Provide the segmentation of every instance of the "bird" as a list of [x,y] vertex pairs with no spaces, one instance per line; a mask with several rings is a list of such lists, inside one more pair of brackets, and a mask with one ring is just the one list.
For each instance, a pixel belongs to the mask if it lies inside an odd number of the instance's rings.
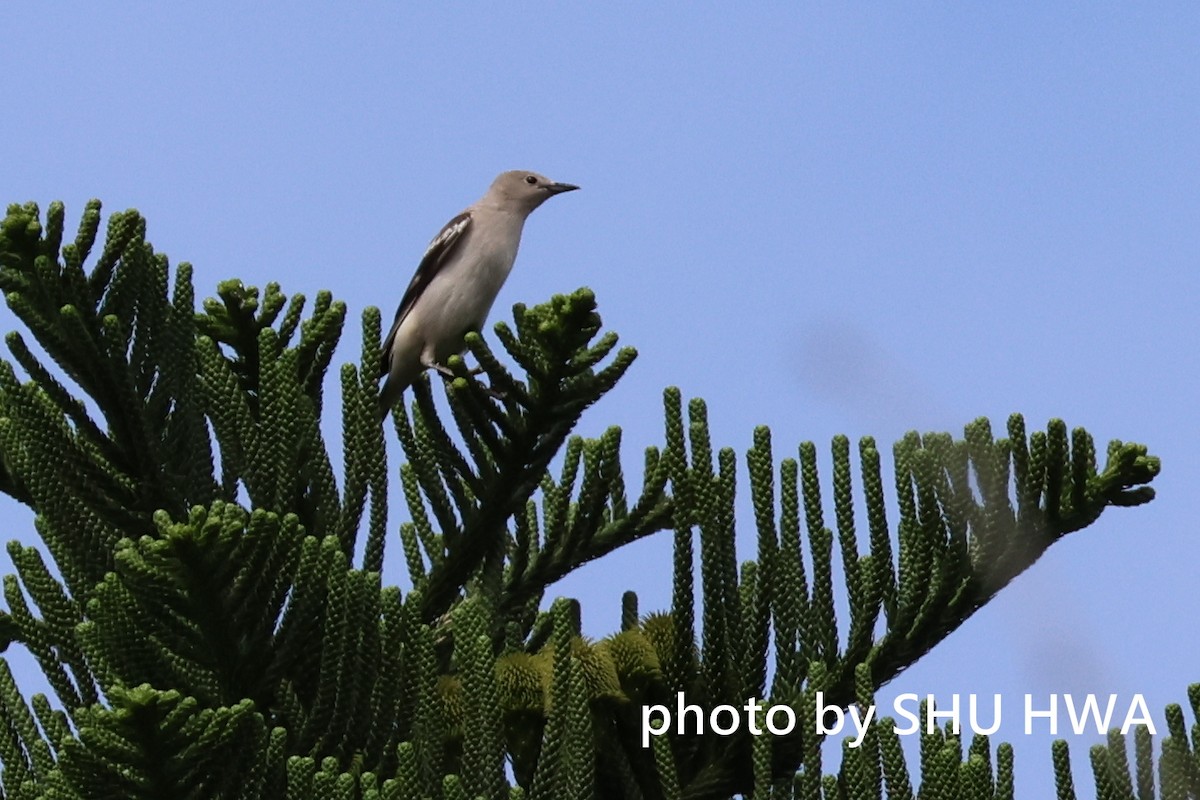
[[424,370],[432,368],[449,377],[446,359],[465,350],[464,337],[468,332],[480,331],[499,292],[514,264],[526,218],[552,196],[579,189],[576,185],[553,181],[534,171],[513,170],[501,173],[479,200],[451,219],[430,242],[398,307],[391,329],[384,340],[381,373],[387,377],[379,395],[384,419],[406,389]]

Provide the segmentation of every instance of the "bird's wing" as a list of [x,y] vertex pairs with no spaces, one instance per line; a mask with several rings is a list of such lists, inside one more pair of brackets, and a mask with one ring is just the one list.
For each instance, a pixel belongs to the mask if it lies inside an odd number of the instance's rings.
[[392,327],[384,340],[382,371],[385,376],[389,371],[392,346],[398,328],[419,297],[429,285],[433,278],[449,260],[463,240],[472,220],[471,211],[465,211],[449,221],[429,245],[398,307]]

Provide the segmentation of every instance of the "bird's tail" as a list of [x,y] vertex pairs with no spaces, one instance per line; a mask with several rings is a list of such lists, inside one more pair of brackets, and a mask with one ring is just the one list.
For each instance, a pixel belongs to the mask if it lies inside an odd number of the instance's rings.
[[380,406],[381,420],[386,421],[387,417],[401,397],[404,391],[411,384],[412,379],[407,376],[389,375],[385,381],[380,393]]

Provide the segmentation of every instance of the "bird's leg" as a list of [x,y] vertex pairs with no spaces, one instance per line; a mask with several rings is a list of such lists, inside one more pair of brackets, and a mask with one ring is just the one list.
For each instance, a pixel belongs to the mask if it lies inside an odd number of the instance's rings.
[[[429,363],[425,364],[426,368],[432,369],[442,375],[444,379],[451,381],[458,376],[450,369],[445,365],[432,361]],[[494,399],[499,400],[503,400],[506,396],[504,393],[494,389],[476,380],[476,385]],[[468,374],[472,376],[476,376],[483,373],[483,367],[477,367],[469,370]]]
[[446,366],[436,362],[432,362],[424,366],[433,369],[442,375],[446,380],[452,380],[457,376]]

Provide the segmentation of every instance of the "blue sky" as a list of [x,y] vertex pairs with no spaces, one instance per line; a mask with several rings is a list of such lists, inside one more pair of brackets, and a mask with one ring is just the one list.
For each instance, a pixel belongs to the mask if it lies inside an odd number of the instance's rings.
[[[1024,736],[1017,715],[1023,695],[1059,693],[1142,694],[1157,717],[1197,679],[1196,487],[1200,482],[1200,369],[1196,328],[1200,117],[1200,10],[1193,5],[1039,4],[760,4],[734,11],[715,4],[521,4],[415,8],[416,4],[257,4],[252,7],[134,3],[56,6],[17,4],[5,10],[4,202],[65,200],[72,226],[88,197],[145,213],[155,247],[193,265],[201,297],[227,276],[307,294],[328,287],[352,309],[342,358],[355,358],[360,310],[374,303],[390,316],[429,237],[505,168],[534,169],[584,187],[541,208],[529,222],[518,263],[492,314],[584,285],[594,288],[606,323],[642,353],[627,379],[585,419],[584,434],[621,424],[630,465],[661,436],[660,389],[670,384],[708,400],[715,441],[745,450],[755,424],[771,425],[778,458],[811,439],[825,452],[834,433],[893,441],[907,429],[955,431],[983,414],[1000,430],[1009,412],[1022,411],[1033,429],[1058,416],[1098,437],[1142,441],[1164,460],[1157,501],[1142,509],[1108,511],[1097,525],[1064,539],[993,602],[884,692],[1003,694],[1012,713],[996,737],[1014,743],[1021,797],[1046,796],[1050,783],[1049,736]],[[586,629],[599,636],[618,625],[620,591],[636,589],[646,611],[669,603],[669,544],[663,536],[591,565],[558,588],[583,600]],[[30,513],[6,500],[0,510],[9,537],[30,535]],[[1069,736],[1079,783],[1090,784],[1086,750],[1098,736]]]

